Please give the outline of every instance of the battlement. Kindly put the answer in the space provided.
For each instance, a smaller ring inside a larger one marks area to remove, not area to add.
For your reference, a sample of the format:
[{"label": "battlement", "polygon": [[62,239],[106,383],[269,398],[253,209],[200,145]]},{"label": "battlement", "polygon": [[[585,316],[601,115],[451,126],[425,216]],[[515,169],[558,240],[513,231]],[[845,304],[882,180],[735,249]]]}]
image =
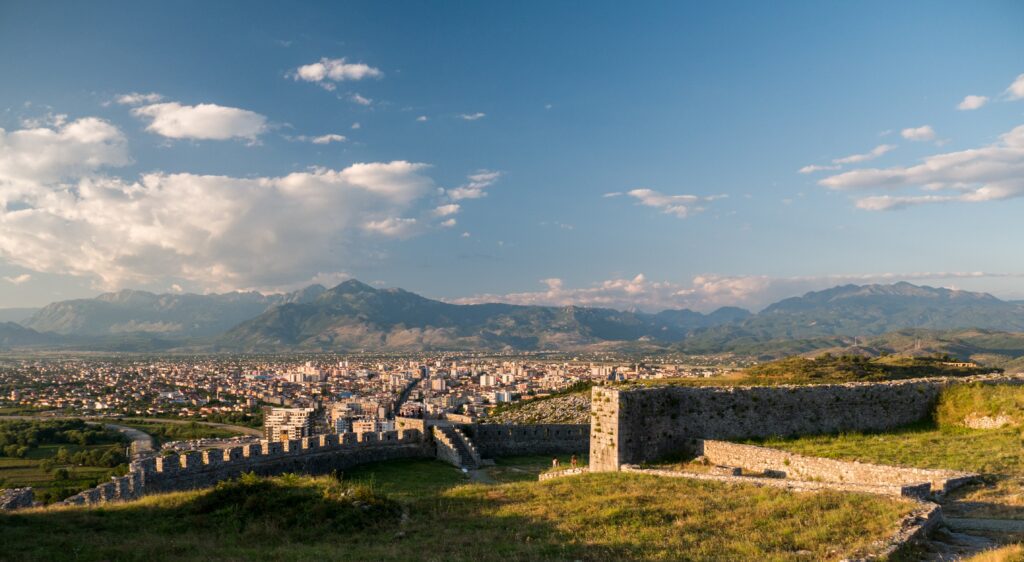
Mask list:
[{"label": "battlement", "polygon": [[202,487],[249,472],[265,475],[293,472],[321,474],[368,462],[397,458],[430,457],[423,433],[416,429],[407,429],[399,432],[329,434],[283,442],[261,441],[257,443],[222,449],[210,449],[136,460],[130,464],[129,474],[119,477],[66,499],[63,504],[82,505],[138,498],[148,493],[182,490]]}]

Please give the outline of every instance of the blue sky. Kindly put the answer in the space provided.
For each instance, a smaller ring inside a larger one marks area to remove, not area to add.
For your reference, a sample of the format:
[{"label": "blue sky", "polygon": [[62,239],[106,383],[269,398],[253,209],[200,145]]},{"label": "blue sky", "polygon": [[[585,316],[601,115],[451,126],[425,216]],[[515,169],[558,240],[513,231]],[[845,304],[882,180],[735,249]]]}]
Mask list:
[{"label": "blue sky", "polygon": [[0,285],[0,306],[30,306],[127,287],[159,291],[288,290],[317,280],[328,285],[348,276],[450,300],[588,304],[653,309],[683,306],[705,310],[729,303],[756,308],[778,298],[841,283],[906,280],[1024,298],[1020,244],[1024,235],[1024,120],[1024,5],[1017,2],[612,3],[608,2],[172,3],[0,3]]}]

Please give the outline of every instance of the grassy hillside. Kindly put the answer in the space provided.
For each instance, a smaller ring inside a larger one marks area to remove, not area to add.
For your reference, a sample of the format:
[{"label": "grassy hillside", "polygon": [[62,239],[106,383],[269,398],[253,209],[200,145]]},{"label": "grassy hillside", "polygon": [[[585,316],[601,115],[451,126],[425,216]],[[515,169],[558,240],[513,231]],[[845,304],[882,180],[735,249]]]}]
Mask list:
[{"label": "grassy hillside", "polygon": [[966,376],[994,372],[991,368],[954,366],[950,363],[956,361],[951,357],[908,357],[892,356],[868,357],[857,355],[841,355],[824,354],[814,358],[791,357],[757,365],[746,370],[743,376],[748,382],[790,384],[893,380],[922,377],[949,376]]},{"label": "grassy hillside", "polygon": [[999,429],[969,429],[962,426],[962,420],[973,413],[989,414],[1012,411],[1020,418],[1020,404],[1024,403],[1024,387],[967,385],[954,387],[941,394],[935,420],[885,433],[858,433],[769,439],[752,442],[801,454],[873,463],[926,468],[952,469],[979,473],[985,476],[984,483],[957,492],[953,498],[957,503],[945,507],[948,515],[1024,519],[1024,435],[1019,427],[1007,427]]},{"label": "grassy hillside", "polygon": [[209,490],[169,494],[98,508],[38,509],[0,516],[0,538],[6,559],[147,560],[221,559],[234,560],[436,560],[440,561],[639,560],[695,559],[826,560],[864,552],[872,542],[887,535],[911,506],[904,501],[872,496],[824,492],[796,494],[774,489],[623,474],[596,474],[544,482],[521,482],[492,485],[462,483],[460,472],[432,461],[420,461],[421,478],[409,477],[417,467],[407,462],[399,475],[380,464],[343,479],[286,476],[269,479],[247,478]]}]

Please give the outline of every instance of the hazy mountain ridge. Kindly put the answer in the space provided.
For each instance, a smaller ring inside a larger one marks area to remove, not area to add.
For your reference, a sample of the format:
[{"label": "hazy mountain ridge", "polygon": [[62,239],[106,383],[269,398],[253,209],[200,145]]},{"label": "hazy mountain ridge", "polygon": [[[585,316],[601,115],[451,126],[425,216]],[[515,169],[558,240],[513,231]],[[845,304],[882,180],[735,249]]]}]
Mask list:
[{"label": "hazy mountain ridge", "polygon": [[217,335],[248,319],[258,315],[275,305],[291,302],[304,302],[315,298],[325,290],[322,286],[316,285],[292,293],[273,295],[265,295],[255,292],[240,292],[204,295],[192,294],[156,294],[144,291],[125,290],[114,293],[104,293],[93,299],[78,299],[53,303],[39,310],[20,324],[39,332],[50,332],[65,336],[95,337],[112,335],[145,333],[174,338],[204,337]]},{"label": "hazy mountain ridge", "polygon": [[688,353],[735,353],[754,356],[813,352],[822,349],[845,349],[858,344],[858,339],[909,329],[937,332],[964,330],[1024,332],[1024,302],[1003,301],[992,295],[899,283],[888,285],[844,285],[779,301],[756,314],[736,307],[725,307],[708,314],[683,309],[652,313],[572,306],[525,306],[499,303],[460,305],[429,299],[401,289],[378,289],[351,279],[331,289],[316,285],[288,294],[231,293],[216,295],[172,294],[159,295],[142,291],[107,293],[95,298],[52,303],[21,324],[32,330],[24,332],[8,326],[0,335],[6,347],[26,345],[129,350],[182,347],[228,351],[349,350],[384,351],[458,350],[554,350],[558,349],[645,350],[671,349]]}]

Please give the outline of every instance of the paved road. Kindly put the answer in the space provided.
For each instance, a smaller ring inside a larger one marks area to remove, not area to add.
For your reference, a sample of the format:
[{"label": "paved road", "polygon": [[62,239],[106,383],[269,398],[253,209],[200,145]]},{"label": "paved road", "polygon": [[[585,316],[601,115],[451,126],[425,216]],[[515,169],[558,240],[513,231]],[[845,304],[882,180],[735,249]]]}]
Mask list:
[{"label": "paved road", "polygon": [[141,456],[153,453],[154,449],[154,441],[151,435],[137,429],[120,425],[107,423],[102,425],[107,429],[120,432],[130,439],[131,443],[130,448],[130,457],[134,459]]}]

